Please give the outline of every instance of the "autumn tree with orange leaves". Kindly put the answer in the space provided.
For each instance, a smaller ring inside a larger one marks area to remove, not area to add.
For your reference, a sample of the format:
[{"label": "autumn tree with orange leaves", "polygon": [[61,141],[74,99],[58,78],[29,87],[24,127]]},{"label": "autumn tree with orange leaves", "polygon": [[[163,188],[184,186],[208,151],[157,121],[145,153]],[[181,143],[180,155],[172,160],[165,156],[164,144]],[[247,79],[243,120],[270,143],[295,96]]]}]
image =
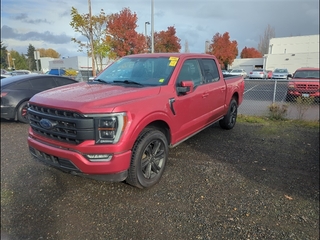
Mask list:
[{"label": "autumn tree with orange leaves", "polygon": [[106,41],[111,48],[111,51],[115,54],[110,57],[114,58],[123,57],[123,56],[133,54],[142,53],[146,52],[146,40],[144,35],[136,32],[137,24],[137,17],[136,13],[132,13],[129,8],[123,8],[119,13],[111,14],[107,22],[107,34]]},{"label": "autumn tree with orange leaves", "polygon": [[176,35],[176,31],[175,27],[171,26],[167,28],[167,31],[163,31],[157,32],[154,33],[154,43],[155,43],[154,47],[154,51],[157,52],[179,52],[181,48],[180,41],[181,41]]},{"label": "autumn tree with orange leaves", "polygon": [[227,66],[233,63],[234,59],[237,57],[238,53],[238,44],[236,40],[232,41],[231,42],[230,37],[228,32],[226,32],[222,35],[218,33],[216,33],[213,37],[212,42],[209,46],[209,49],[207,53],[216,56],[222,68],[227,69]]},{"label": "autumn tree with orange leaves", "polygon": [[262,55],[257,49],[253,48],[249,48],[245,47],[242,51],[240,55],[240,58],[262,58]]}]

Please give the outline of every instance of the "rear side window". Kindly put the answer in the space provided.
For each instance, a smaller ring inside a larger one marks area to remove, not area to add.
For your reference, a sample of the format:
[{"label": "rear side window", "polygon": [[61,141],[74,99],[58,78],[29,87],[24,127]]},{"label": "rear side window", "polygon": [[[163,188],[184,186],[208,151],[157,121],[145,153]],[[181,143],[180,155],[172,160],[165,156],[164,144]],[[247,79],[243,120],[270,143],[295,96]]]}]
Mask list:
[{"label": "rear side window", "polygon": [[56,87],[57,87],[57,85],[54,78],[56,78],[53,76],[47,76],[45,77],[30,79],[30,81],[34,89],[36,89],[42,91]]},{"label": "rear side window", "polygon": [[202,59],[204,74],[205,79],[205,83],[207,83],[219,81],[220,77],[219,73],[218,68],[215,61],[212,59]]}]

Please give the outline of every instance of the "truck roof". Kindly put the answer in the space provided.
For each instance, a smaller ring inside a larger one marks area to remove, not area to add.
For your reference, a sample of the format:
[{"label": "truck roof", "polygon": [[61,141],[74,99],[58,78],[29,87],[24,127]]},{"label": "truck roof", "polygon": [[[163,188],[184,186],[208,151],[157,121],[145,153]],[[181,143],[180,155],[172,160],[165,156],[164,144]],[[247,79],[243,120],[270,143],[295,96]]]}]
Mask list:
[{"label": "truck roof", "polygon": [[209,57],[213,57],[213,55],[202,53],[143,53],[141,54],[135,54],[124,56],[127,57],[180,57],[178,58],[185,57],[203,57],[205,56]]},{"label": "truck roof", "polygon": [[319,68],[311,67],[303,67],[296,70],[297,71],[306,71],[310,70],[315,71],[313,70],[319,71]]}]

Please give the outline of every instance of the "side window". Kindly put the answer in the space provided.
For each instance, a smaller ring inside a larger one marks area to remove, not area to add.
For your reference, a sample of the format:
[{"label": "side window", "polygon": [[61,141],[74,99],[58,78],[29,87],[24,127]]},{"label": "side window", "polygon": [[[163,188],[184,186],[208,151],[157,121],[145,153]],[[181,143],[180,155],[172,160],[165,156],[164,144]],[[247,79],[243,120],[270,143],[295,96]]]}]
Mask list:
[{"label": "side window", "polygon": [[75,81],[71,79],[65,78],[58,78],[56,77],[55,79],[57,83],[57,86],[61,86],[73,83],[75,83]]},{"label": "side window", "polygon": [[215,61],[212,59],[202,59],[204,74],[205,82],[207,83],[212,82],[219,81],[220,78],[218,68]]},{"label": "side window", "polygon": [[202,82],[203,76],[202,76],[199,63],[197,59],[189,59],[184,62],[177,79],[177,85],[179,85],[181,81],[187,80],[191,80],[195,83],[194,84],[195,87],[202,84]]},{"label": "side window", "polygon": [[37,78],[30,80],[33,87],[35,89],[42,91],[56,87],[57,87],[57,85],[55,81],[53,76],[51,76],[46,77]]},{"label": "side window", "polygon": [[22,81],[18,82],[11,86],[11,89],[20,89],[18,90],[25,89],[30,89],[32,88],[30,83],[29,80],[24,80],[26,81]]}]

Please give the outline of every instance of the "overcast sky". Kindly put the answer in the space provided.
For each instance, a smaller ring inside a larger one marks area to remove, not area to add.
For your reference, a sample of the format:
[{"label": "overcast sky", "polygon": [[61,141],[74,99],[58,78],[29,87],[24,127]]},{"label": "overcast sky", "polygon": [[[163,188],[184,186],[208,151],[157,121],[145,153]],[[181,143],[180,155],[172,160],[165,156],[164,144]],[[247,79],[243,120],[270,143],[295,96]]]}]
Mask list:
[{"label": "overcast sky", "polygon": [[[175,26],[177,37],[181,39],[181,52],[183,52],[186,40],[188,43],[190,52],[204,52],[206,39],[210,41],[215,34],[229,32],[230,40],[236,40],[238,44],[239,55],[244,47],[252,47],[257,48],[260,39],[268,25],[274,28],[276,37],[287,37],[319,34],[319,0],[253,0],[249,1],[241,0],[234,1],[228,0],[154,0],[154,31],[166,30],[170,26]],[[15,50],[21,53],[27,53],[27,49],[30,43],[36,48],[51,48],[60,53],[62,57],[86,55],[77,51],[79,46],[71,41],[72,37],[80,38],[79,34],[74,32],[70,25],[71,19],[71,7],[75,7],[80,14],[88,13],[88,0],[1,0],[1,40],[9,50]],[[137,14],[138,19],[136,32],[145,33],[145,22],[151,22],[151,0],[91,0],[92,15],[98,15],[102,8],[107,14],[118,13],[126,7]],[[147,25],[148,34],[151,34],[151,25]]]}]

